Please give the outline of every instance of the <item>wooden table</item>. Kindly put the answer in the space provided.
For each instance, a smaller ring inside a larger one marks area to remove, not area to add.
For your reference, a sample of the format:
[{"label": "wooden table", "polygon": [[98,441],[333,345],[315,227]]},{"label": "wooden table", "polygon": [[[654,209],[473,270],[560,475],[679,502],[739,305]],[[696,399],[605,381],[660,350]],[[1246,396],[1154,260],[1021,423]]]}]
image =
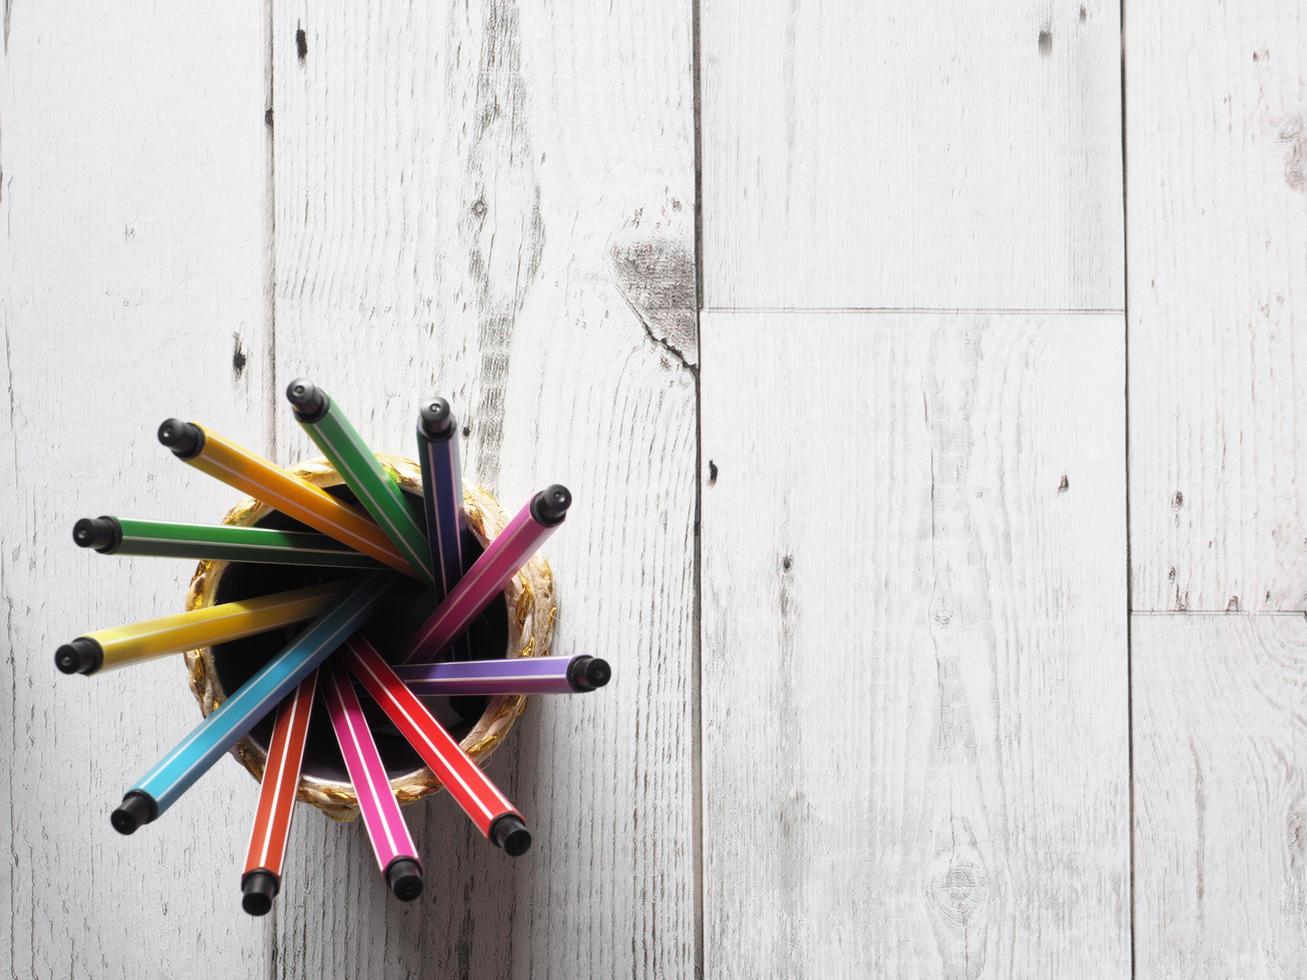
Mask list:
[{"label": "wooden table", "polygon": [[[0,743],[6,801],[0,955],[14,977],[865,977],[1293,976],[1307,973],[1307,397],[1307,64],[1292,3],[1134,3],[1108,3],[629,2],[412,4],[118,5],[5,2],[0,77],[0,307],[9,398],[0,400],[0,587],[4,617]],[[164,416],[194,417],[285,463],[314,454],[280,394],[298,374],[323,383],[377,449],[410,454],[416,397],[439,390],[465,418],[466,474],[512,505],[551,481],[572,486],[578,504],[549,547],[562,614],[555,652],[609,657],[617,678],[601,695],[535,701],[489,769],[532,820],[537,846],[516,863],[484,844],[445,798],[409,812],[427,863],[427,895],[406,907],[381,888],[362,829],[301,812],[276,912],[256,921],[239,911],[238,875],[257,785],[225,761],[158,823],[120,839],[107,820],[121,793],[198,715],[176,658],[88,680],[55,675],[53,648],[81,631],[178,609],[189,566],[87,555],[68,540],[75,518],[103,513],[214,521],[236,495],[170,459],[153,435]]]}]

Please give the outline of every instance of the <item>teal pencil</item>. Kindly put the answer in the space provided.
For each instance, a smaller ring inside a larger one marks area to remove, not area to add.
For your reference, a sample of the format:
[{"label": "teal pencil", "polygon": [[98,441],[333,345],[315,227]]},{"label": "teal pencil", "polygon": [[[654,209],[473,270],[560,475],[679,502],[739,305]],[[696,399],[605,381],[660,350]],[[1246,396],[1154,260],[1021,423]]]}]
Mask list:
[{"label": "teal pencil", "polygon": [[132,834],[140,824],[154,821],[263,717],[271,711],[354,632],[363,624],[394,578],[390,571],[374,572],[355,582],[334,607],[318,618],[208,716],[124,795],[122,804],[112,813],[111,824],[122,834]]},{"label": "teal pencil", "polygon": [[381,465],[348,420],[325,392],[306,379],[291,381],[287,389],[287,397],[294,409],[295,416],[314,442],[339,472],[362,506],[373,518],[400,552],[423,576],[428,585],[434,585],[430,554],[425,532],[409,506],[405,494]]}]

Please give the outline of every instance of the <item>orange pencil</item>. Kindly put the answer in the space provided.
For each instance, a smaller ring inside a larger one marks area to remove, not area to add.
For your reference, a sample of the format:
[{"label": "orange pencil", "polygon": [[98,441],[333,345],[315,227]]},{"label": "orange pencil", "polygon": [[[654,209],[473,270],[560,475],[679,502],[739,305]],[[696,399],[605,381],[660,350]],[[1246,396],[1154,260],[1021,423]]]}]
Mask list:
[{"label": "orange pencil", "polygon": [[313,671],[280,706],[268,751],[256,814],[241,882],[243,910],[252,915],[261,916],[270,910],[273,898],[279,893],[281,873],[295,802],[317,679],[317,671]]},{"label": "orange pencil", "polygon": [[240,490],[285,514],[399,571],[425,582],[427,577],[408,562],[378,525],[359,511],[293,473],[206,428],[176,419],[167,419],[158,430],[158,439],[180,459],[204,473]]}]

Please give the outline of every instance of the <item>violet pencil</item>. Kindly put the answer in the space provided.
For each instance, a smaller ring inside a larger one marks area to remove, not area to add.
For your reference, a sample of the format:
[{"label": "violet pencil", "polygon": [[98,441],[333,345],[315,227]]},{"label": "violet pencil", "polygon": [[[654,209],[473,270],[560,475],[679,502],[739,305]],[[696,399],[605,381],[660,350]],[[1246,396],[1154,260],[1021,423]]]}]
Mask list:
[{"label": "violet pencil", "polygon": [[573,657],[520,657],[493,660],[451,661],[429,664],[407,664],[395,666],[394,671],[413,693],[421,697],[470,695],[483,696],[526,694],[583,693],[605,686],[611,678],[611,669],[606,660],[585,655]]}]

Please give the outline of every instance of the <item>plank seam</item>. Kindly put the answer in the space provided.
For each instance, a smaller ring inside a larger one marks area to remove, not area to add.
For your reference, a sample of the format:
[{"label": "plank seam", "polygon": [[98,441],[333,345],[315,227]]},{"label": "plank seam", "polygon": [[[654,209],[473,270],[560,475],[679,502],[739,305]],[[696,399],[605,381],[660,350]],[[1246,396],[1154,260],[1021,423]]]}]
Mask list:
[{"label": "plank seam", "polygon": [[1121,290],[1123,326],[1122,344],[1123,364],[1124,431],[1123,436],[1125,516],[1125,605],[1126,609],[1125,638],[1126,643],[1128,880],[1129,894],[1127,922],[1131,978],[1137,977],[1136,934],[1136,850],[1135,827],[1136,799],[1134,752],[1134,713],[1132,609],[1134,595],[1131,514],[1130,449],[1130,395],[1128,249],[1127,108],[1125,44],[1125,0],[1120,0],[1118,7],[1121,182],[1122,258],[1122,279]]},{"label": "plank seam", "polygon": [[705,977],[704,834],[703,827],[704,791],[702,747],[703,738],[702,703],[702,504],[703,488],[702,407],[703,367],[702,312],[704,305],[702,138],[701,0],[691,0],[691,69],[694,170],[694,233],[696,308],[695,321],[696,366],[691,371],[695,395],[695,495],[694,499],[693,596],[691,645],[692,693],[691,699],[692,759],[692,833],[693,969],[696,980]]},{"label": "plank seam", "polygon": [[[277,404],[276,341],[276,211],[275,177],[276,159],[275,126],[275,29],[273,0],[265,0],[267,41],[265,59],[266,92],[265,131],[267,143],[266,170],[266,202],[267,214],[265,225],[267,254],[265,292],[266,339],[266,398],[269,407],[265,441],[269,458],[276,459],[277,444],[276,408]],[[276,915],[276,902],[272,914]]]},{"label": "plank seam", "polygon": [[701,21],[700,0],[692,0],[690,5],[691,23],[691,73],[693,133],[694,181],[694,231],[696,311],[704,310],[703,214],[702,171],[702,98],[701,43],[700,30]]},{"label": "plank seam", "polygon": [[1275,617],[1307,617],[1307,610],[1272,610],[1235,612],[1223,610],[1188,610],[1131,610],[1131,616],[1156,618],[1165,617],[1219,617],[1233,619],[1241,619]]},{"label": "plank seam", "polygon": [[1082,316],[1125,315],[1125,308],[944,308],[922,307],[702,307],[701,312],[714,315],[729,314],[753,315],[764,314],[918,314],[941,315],[1071,315]]},{"label": "plank seam", "polygon": [[[266,161],[265,168],[266,189],[265,246],[267,250],[264,289],[266,349],[265,353],[267,386],[265,396],[268,407],[265,442],[271,458],[276,458],[276,214],[275,179],[275,19],[274,0],[264,0],[266,34],[265,63],[266,103],[265,114]],[[264,934],[267,938],[267,978],[273,978],[277,976],[282,925],[279,921],[279,903],[273,902]]]}]

